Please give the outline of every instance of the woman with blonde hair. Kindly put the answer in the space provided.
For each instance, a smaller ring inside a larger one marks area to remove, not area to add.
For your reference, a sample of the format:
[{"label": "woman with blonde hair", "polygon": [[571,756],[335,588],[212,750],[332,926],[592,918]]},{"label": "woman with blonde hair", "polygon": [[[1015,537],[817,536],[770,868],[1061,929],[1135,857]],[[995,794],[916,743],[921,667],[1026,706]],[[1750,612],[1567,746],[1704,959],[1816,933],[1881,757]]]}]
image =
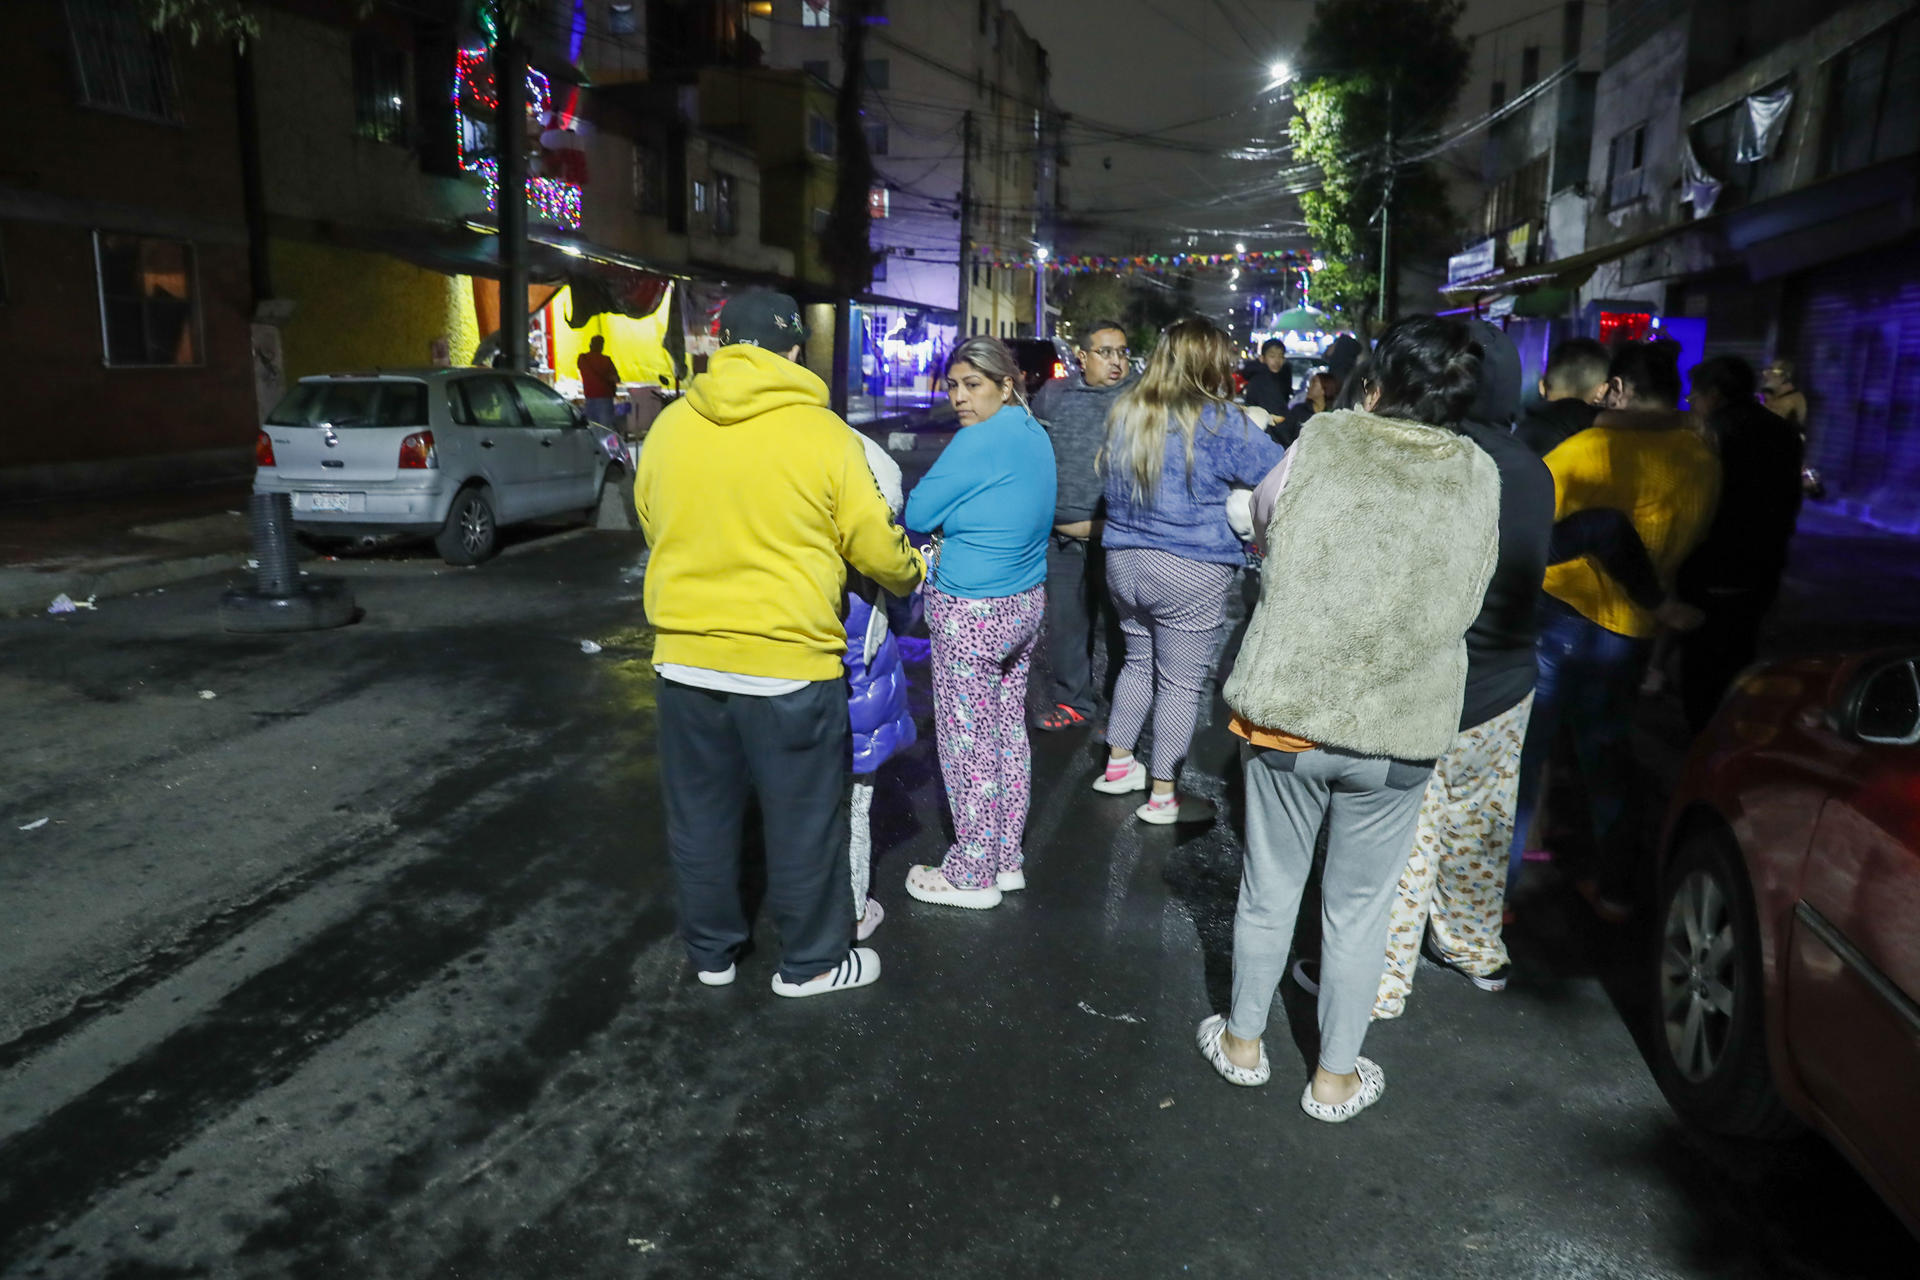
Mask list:
[{"label": "woman with blonde hair", "polygon": [[1126,637],[1126,662],[1116,684],[1108,731],[1109,761],[1093,789],[1115,795],[1149,789],[1149,770],[1132,755],[1150,709],[1154,712],[1151,794],[1135,813],[1142,821],[1158,824],[1209,820],[1215,811],[1208,801],[1179,797],[1175,785],[1192,736],[1229,590],[1244,559],[1243,545],[1228,523],[1226,504],[1230,489],[1255,485],[1277,465],[1284,452],[1243,409],[1231,403],[1233,351],[1225,333],[1204,318],[1190,318],[1166,329],[1138,382],[1114,404],[1100,463],[1105,478],[1107,582]]},{"label": "woman with blonde hair", "polygon": [[1025,887],[1023,841],[1030,794],[1030,759],[1025,709],[1028,672],[1044,619],[1046,555],[1056,499],[1056,468],[1051,442],[1024,400],[1021,371],[1008,347],[993,337],[979,336],[962,341],[947,361],[945,386],[961,429],[908,498],[904,516],[908,528],[940,535],[925,594],[931,653],[938,752],[956,838],[940,867],[916,865],[907,874],[907,893],[921,902],[976,909],[997,907],[1004,892]]}]

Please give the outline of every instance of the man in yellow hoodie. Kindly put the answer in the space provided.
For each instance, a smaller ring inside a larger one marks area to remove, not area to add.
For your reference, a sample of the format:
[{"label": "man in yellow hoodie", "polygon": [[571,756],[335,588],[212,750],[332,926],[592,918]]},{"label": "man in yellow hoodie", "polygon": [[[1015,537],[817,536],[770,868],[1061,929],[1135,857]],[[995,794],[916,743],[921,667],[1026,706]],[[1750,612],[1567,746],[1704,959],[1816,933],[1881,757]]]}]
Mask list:
[{"label": "man in yellow hoodie", "polygon": [[854,432],[828,408],[827,385],[796,361],[805,336],[797,307],[787,295],[755,291],[728,301],[721,314],[721,347],[681,400],[660,413],[641,455],[635,481],[636,509],[650,548],[643,600],[655,637],[658,742],[681,937],[701,983],[729,984],[750,929],[739,891],[742,823],[750,789],[760,798],[768,866],[767,902],[781,937],[782,959],[771,985],[782,996],[812,996],[864,986],[879,977],[879,957],[868,947],[851,948],[848,834],[850,728],[841,654],[847,562],[896,595],[907,596],[924,578],[925,563],[893,521]]},{"label": "man in yellow hoodie", "polygon": [[[1592,553],[1550,565],[1546,573],[1536,654],[1539,670],[1535,705],[1522,756],[1516,841],[1525,839],[1558,721],[1566,724],[1586,790],[1599,862],[1589,895],[1599,916],[1615,923],[1628,915],[1637,842],[1631,733],[1637,696],[1659,622]],[[1721,467],[1713,450],[1677,408],[1681,395],[1677,344],[1633,341],[1617,347],[1610,363],[1606,409],[1595,425],[1566,438],[1544,457],[1556,486],[1556,522],[1604,508],[1621,512],[1642,544],[1661,587],[1670,594],[1680,567],[1708,531],[1718,500]]]}]

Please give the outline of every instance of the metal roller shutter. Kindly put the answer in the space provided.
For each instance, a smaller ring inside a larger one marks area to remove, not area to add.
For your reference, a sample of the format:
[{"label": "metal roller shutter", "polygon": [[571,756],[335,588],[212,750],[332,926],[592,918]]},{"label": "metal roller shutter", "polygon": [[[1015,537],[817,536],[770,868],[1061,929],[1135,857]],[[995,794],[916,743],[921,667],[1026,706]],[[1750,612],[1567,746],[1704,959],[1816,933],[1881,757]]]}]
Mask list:
[{"label": "metal roller shutter", "polygon": [[1799,384],[1809,400],[1809,461],[1821,470],[1830,498],[1873,521],[1899,528],[1920,529],[1920,241],[1871,252],[1810,271],[1802,280],[1795,349]]}]

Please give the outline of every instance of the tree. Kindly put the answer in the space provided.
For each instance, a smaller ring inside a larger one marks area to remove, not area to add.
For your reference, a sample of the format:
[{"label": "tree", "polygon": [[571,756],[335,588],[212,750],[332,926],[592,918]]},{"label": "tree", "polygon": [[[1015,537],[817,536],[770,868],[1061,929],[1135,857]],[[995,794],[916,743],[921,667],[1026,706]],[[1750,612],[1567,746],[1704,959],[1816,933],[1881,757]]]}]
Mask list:
[{"label": "tree", "polygon": [[1178,276],[1170,283],[1148,275],[1128,276],[1104,272],[1065,276],[1056,286],[1064,320],[1070,326],[1076,341],[1087,336],[1088,327],[1101,321],[1117,321],[1125,327],[1131,347],[1138,353],[1148,352],[1165,326],[1194,312],[1193,282],[1190,276]]},{"label": "tree", "polygon": [[1298,160],[1319,166],[1321,187],[1301,195],[1302,214],[1325,266],[1314,278],[1315,302],[1340,308],[1362,329],[1375,320],[1380,292],[1380,217],[1391,218],[1391,245],[1386,292],[1391,299],[1397,289],[1398,265],[1409,254],[1430,255],[1451,250],[1455,229],[1443,181],[1432,164],[1403,162],[1410,141],[1432,133],[1454,104],[1468,75],[1469,48],[1454,31],[1465,0],[1320,0],[1304,46],[1305,79],[1294,95],[1296,113],[1290,127]]}]

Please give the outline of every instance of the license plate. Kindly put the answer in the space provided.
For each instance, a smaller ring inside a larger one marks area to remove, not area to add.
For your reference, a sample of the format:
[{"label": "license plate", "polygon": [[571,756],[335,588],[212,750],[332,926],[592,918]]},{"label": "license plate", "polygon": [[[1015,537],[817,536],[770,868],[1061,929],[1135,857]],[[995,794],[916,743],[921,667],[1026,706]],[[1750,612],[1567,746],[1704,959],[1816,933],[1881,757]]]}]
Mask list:
[{"label": "license plate", "polygon": [[314,493],[309,495],[310,509],[316,511],[331,511],[346,512],[350,510],[350,495],[345,493]]}]

